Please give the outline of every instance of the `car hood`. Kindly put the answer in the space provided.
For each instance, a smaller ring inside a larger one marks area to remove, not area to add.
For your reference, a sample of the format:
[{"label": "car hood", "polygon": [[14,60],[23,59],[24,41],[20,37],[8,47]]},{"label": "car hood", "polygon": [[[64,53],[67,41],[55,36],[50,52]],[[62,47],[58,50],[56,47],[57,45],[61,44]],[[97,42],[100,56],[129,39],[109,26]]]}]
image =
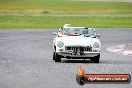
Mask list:
[{"label": "car hood", "polygon": [[96,42],[100,43],[99,40],[100,39],[88,37],[80,36],[66,36],[64,37],[59,37],[58,36],[57,41],[62,41],[63,42],[65,46],[91,46],[89,45],[94,46],[92,45]]}]

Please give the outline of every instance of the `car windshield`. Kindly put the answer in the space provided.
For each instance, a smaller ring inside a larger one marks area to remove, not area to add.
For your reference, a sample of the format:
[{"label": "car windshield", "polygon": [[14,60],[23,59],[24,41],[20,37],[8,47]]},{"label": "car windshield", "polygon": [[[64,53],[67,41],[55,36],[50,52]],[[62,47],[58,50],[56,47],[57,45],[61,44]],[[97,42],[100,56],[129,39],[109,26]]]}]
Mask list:
[{"label": "car windshield", "polygon": [[84,35],[89,36],[95,36],[95,32],[91,27],[90,29],[84,28],[64,28],[60,31],[65,35],[74,36]]}]

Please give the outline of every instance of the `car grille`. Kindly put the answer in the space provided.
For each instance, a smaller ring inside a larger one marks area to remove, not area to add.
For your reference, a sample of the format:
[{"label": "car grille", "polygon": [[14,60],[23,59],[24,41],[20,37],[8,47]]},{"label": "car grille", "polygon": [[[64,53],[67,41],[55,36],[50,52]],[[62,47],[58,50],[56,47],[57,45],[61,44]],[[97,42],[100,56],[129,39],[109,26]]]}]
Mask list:
[{"label": "car grille", "polygon": [[78,51],[76,50],[85,51],[90,51],[91,52],[92,51],[92,47],[86,46],[88,47],[75,46],[67,46],[65,47],[66,51]]}]

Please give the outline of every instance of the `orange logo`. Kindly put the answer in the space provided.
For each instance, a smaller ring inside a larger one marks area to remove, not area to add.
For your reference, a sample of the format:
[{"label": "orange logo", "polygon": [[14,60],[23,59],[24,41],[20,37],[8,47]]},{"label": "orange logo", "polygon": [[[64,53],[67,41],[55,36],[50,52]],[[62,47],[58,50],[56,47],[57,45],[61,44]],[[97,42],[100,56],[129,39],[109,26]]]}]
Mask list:
[{"label": "orange logo", "polygon": [[78,84],[83,85],[87,83],[130,83],[131,79],[131,76],[128,74],[86,74],[85,70],[81,67],[83,66],[79,66],[79,68],[77,70],[76,80]]}]

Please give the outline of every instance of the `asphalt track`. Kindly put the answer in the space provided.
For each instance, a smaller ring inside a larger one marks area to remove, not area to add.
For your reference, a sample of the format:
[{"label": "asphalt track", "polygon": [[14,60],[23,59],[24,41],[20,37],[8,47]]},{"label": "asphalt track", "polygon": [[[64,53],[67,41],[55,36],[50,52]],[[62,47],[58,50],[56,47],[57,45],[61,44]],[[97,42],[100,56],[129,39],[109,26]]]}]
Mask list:
[{"label": "asphalt track", "polygon": [[[126,56],[106,51],[106,48],[109,47],[116,45],[123,44],[132,43],[132,28],[118,28],[116,29],[111,28],[100,30],[97,29],[97,32],[101,35],[100,39],[102,44],[101,53],[100,63],[98,64],[93,63],[88,60],[85,61],[81,60],[69,60],[63,59],[61,63],[55,63],[52,59],[52,43],[53,37],[52,32],[56,30],[38,30],[40,29],[34,30],[6,30],[0,31],[0,88],[82,88],[82,87],[76,83],[76,75],[77,67],[81,65],[85,69],[88,74],[95,74],[93,73],[100,74],[130,74],[132,77],[132,57],[130,56]],[[84,85],[83,88],[132,88],[132,82],[129,84],[88,84]]]}]

